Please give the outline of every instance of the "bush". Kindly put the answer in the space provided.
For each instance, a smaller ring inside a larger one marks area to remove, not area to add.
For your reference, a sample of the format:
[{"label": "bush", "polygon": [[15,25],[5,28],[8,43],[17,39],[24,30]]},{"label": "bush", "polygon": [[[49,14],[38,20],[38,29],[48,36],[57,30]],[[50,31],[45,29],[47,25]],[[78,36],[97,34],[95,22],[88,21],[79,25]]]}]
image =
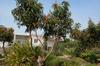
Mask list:
[{"label": "bush", "polygon": [[73,41],[67,40],[64,42],[60,42],[54,46],[54,54],[58,56],[60,55],[60,56],[64,54],[73,55],[74,52],[77,47],[79,47],[79,43],[81,42],[77,41]]},{"label": "bush", "polygon": [[73,57],[69,60],[61,60],[60,58],[59,63],[60,64],[56,66],[96,66],[96,64],[92,64],[85,61],[84,59],[76,57]]},{"label": "bush", "polygon": [[96,55],[97,59],[97,62],[100,62],[100,50],[99,49],[94,51]]},{"label": "bush", "polygon": [[94,52],[90,51],[85,51],[87,52],[81,53],[80,57],[84,59],[89,62],[94,63],[98,62],[97,61],[96,54]]},{"label": "bush", "polygon": [[60,61],[60,59],[58,58],[56,58],[58,57],[53,54],[52,54],[46,59],[45,64],[45,66],[58,66]]},{"label": "bush", "polygon": [[74,61],[64,61],[59,63],[62,63],[58,66],[79,66],[79,63],[78,63]]},{"label": "bush", "polygon": [[39,47],[33,47],[33,50],[28,43],[24,44],[20,44],[16,43],[17,44],[14,44],[9,48],[7,50],[6,60],[4,61],[6,61],[8,66],[20,65],[21,66],[34,66],[32,65],[37,66],[36,63],[37,65],[36,60],[36,59],[41,53],[41,51]]},{"label": "bush", "polygon": [[[37,60],[38,56],[40,56],[46,53],[43,52],[43,50],[42,52],[40,47],[33,47],[33,50],[28,43],[24,44],[20,44],[16,43],[18,44],[13,44],[12,46],[7,49],[7,53],[5,59],[7,60],[5,60],[7,64],[7,66],[15,66],[13,65],[22,66],[38,66],[37,63],[38,65]],[[81,66],[79,65],[84,64],[84,61],[79,58],[80,59],[74,58],[72,58],[69,60],[59,58],[59,56],[54,55],[56,54],[51,53],[49,57],[48,55],[48,57],[45,62],[44,61],[45,66]],[[91,59],[94,60],[94,56],[90,54],[89,57],[88,61],[89,60]],[[69,49],[67,53],[72,54],[70,52],[74,51],[73,50],[72,48],[70,51]],[[89,55],[81,54],[81,57],[87,56],[86,57]]]},{"label": "bush", "polygon": [[3,58],[5,57],[1,54],[0,55],[0,59]]}]

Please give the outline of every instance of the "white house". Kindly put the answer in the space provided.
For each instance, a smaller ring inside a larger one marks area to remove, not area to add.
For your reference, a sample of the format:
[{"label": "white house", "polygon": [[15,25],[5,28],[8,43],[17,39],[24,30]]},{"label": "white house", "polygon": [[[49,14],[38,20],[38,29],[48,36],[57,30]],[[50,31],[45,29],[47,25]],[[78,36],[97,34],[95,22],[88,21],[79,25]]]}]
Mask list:
[{"label": "white house", "polygon": [[[14,35],[14,42],[17,42],[22,44],[28,41],[30,41],[30,39],[29,35]],[[43,44],[44,41],[42,37],[43,36],[38,36],[38,40],[37,38],[35,35],[32,35],[32,43],[34,46],[38,46],[42,44],[41,43],[42,42]],[[39,40],[41,40],[41,42],[40,41]]]},{"label": "white house", "polygon": [[[15,35],[14,38],[14,42],[17,42],[23,44],[27,41],[31,42],[30,41],[30,39],[29,35]],[[39,35],[38,34],[38,38],[34,35],[32,35],[32,42],[33,46],[41,46],[43,43],[44,45],[44,40],[43,36]],[[54,44],[55,39],[56,38],[50,37],[47,42],[47,49],[53,48],[52,47]],[[40,41],[41,41],[41,42],[40,43]],[[42,44],[41,43],[42,41]]]},{"label": "white house", "polygon": [[[33,45],[35,45],[35,46],[41,46],[41,42],[44,43],[44,40],[43,37],[39,35],[38,38],[35,35],[32,35],[32,40],[33,42],[32,43]],[[39,41],[39,40],[41,40]],[[40,41],[42,41],[40,42]]]},{"label": "white house", "polygon": [[[14,35],[14,39],[13,42],[17,42],[21,44],[24,44],[25,42],[30,42],[30,38],[29,35],[20,35],[20,34],[16,34]],[[37,38],[35,35],[32,35],[32,44],[33,44],[33,46],[41,46],[41,42],[44,43],[44,39],[43,36],[40,35],[38,35],[38,39]],[[54,37],[51,37],[48,39],[48,41],[47,41],[47,48],[49,49],[50,48],[54,45],[55,38]],[[7,47],[8,46],[8,43],[7,42],[5,43],[5,47]],[[0,47],[2,47],[2,42],[0,42]],[[63,39],[59,39],[60,40],[63,41]],[[68,38],[69,36],[67,36]],[[40,39],[38,40],[38,39]],[[39,41],[39,40],[41,40]],[[42,41],[40,42],[40,41]]]}]

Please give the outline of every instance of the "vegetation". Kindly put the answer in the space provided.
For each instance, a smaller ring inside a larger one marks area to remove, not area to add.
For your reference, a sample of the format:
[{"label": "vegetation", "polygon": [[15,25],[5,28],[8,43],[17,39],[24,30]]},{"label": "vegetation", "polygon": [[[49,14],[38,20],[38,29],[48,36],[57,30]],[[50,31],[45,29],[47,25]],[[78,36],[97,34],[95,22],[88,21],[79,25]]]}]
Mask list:
[{"label": "vegetation", "polygon": [[76,25],[73,29],[71,34],[72,38],[74,38],[76,40],[80,41],[80,46],[76,48],[78,49],[76,49],[74,54],[77,56],[82,58],[89,62],[93,63],[97,62],[97,57],[95,51],[96,51],[98,50],[94,50],[92,49],[99,48],[100,48],[100,44],[99,46],[100,42],[100,41],[99,37],[100,38],[99,34],[100,32],[99,31],[100,27],[99,29],[96,27],[99,27],[99,22],[98,24],[94,24],[92,20],[90,18],[88,22],[88,27],[85,29],[81,30],[80,31],[78,26],[80,25]]},{"label": "vegetation", "polygon": [[67,1],[63,1],[61,4],[55,3],[53,5],[52,11],[47,15],[44,21],[44,27],[43,25],[44,33],[44,37],[47,41],[51,36],[55,41],[54,40],[55,44],[60,40],[61,40],[61,38],[65,39],[66,38],[66,34],[69,33],[70,33],[71,29],[71,26],[73,21],[71,17],[71,14],[69,10],[69,3]]},{"label": "vegetation", "polygon": [[[38,60],[40,55],[43,56],[43,50],[42,52],[40,47],[33,47],[34,50],[32,50],[28,43],[20,45],[21,44],[15,43],[17,44],[11,45],[11,47],[7,49],[7,51],[6,60],[5,60],[7,64],[7,66],[15,66],[13,65],[20,66],[38,66],[38,61],[36,60]],[[89,66],[97,66],[94,64],[92,64],[80,58],[76,57],[71,57],[71,59],[64,58],[60,58],[60,56],[56,56],[55,54],[51,53],[44,63],[45,66],[52,66],[50,65],[55,66],[78,66],[82,65]]]},{"label": "vegetation", "polygon": [[[17,4],[17,8],[15,8],[12,12],[12,13],[14,17],[16,21],[17,19],[17,24],[22,26],[26,26],[26,31],[29,31],[30,33],[30,38],[31,36],[31,32],[34,28],[36,30],[38,28],[42,26],[42,29],[44,29],[44,36],[45,38],[48,37],[52,36],[52,38],[54,34],[55,40],[57,40],[58,42],[58,39],[62,37],[64,38],[66,37],[66,33],[70,32],[71,28],[72,19],[70,18],[71,16],[71,14],[68,7],[69,7],[69,6],[68,2],[64,1],[60,4],[58,5],[56,2],[53,6],[53,10],[50,14],[50,16],[48,16],[47,22],[46,24],[44,20],[43,22],[43,18],[41,21],[42,15],[43,17],[42,11],[43,13],[42,9],[42,5],[40,3],[39,4],[37,0],[28,0],[24,1],[20,0],[16,0]],[[51,53],[52,53],[52,51],[45,56],[45,61],[48,57]],[[32,37],[31,39],[31,48],[32,46]],[[54,27],[54,31],[53,29]],[[55,42],[56,45],[56,41]],[[41,62],[43,62],[42,60]],[[36,34],[37,36],[37,33]]]},{"label": "vegetation", "polygon": [[74,27],[71,34],[72,38],[76,39],[74,40],[79,40],[81,42],[81,46],[82,50],[85,49],[89,49],[87,48],[91,49],[93,47],[99,47],[99,45],[98,45],[100,42],[99,43],[100,39],[100,34],[99,36],[100,32],[99,30],[100,28],[99,29],[96,27],[99,27],[99,24],[95,25],[91,19],[89,19],[88,23],[88,27],[86,29],[80,30],[78,30],[80,29],[75,27],[75,29]]},{"label": "vegetation", "polygon": [[[93,19],[89,19],[87,28],[83,29],[80,30],[80,23],[73,24],[75,23],[72,22],[74,22],[72,18],[71,17],[71,13],[69,9],[70,4],[66,1],[64,1],[58,4],[57,2],[53,4],[53,5],[52,9],[48,15],[43,15],[43,8],[41,4],[41,3],[38,2],[38,0],[16,0],[16,8],[12,10],[12,13],[19,27],[20,26],[24,26],[26,27],[26,31],[29,32],[30,36],[30,43],[25,42],[25,44],[21,44],[17,43],[13,44],[8,48],[6,48],[6,52],[5,61],[6,62],[8,66],[82,66],[96,66],[96,64],[94,64],[98,62],[98,59],[97,54],[95,49],[100,48],[100,23],[96,24],[91,20]],[[12,27],[11,29],[3,27],[2,29],[0,26],[0,41],[4,42],[3,43],[3,48],[5,52],[4,45],[4,43],[7,42],[11,42],[13,39],[13,31]],[[42,47],[34,47],[32,44],[32,31],[35,31],[37,39],[39,40],[42,45]],[[44,30],[44,35],[43,40],[44,38],[45,43],[42,43],[41,40],[38,39],[37,31],[38,27],[40,30],[40,28]],[[51,48],[49,52],[49,50],[47,50],[47,43],[46,43],[49,39],[53,39],[54,41],[54,43]],[[70,38],[67,37],[68,34]],[[31,48],[30,46],[31,44]]]},{"label": "vegetation", "polygon": [[8,66],[12,66],[16,65],[21,66],[33,66],[33,64],[36,66],[37,66],[36,63],[37,65],[36,59],[37,61],[38,56],[42,54],[42,53],[39,47],[33,47],[34,50],[33,51],[28,43],[20,45],[20,44],[17,43],[13,45],[9,48],[7,50],[6,62],[8,63]]},{"label": "vegetation", "polygon": [[14,32],[13,34],[14,30],[11,28],[7,28],[3,26],[1,27],[0,28],[0,40],[3,44],[3,46],[2,46],[4,54],[5,54],[5,42],[12,42],[14,37]]},{"label": "vegetation", "polygon": [[19,27],[20,26],[25,26],[26,28],[26,32],[29,32],[30,35],[31,45],[32,48],[32,39],[31,34],[32,30],[34,30],[40,27],[42,15],[43,15],[43,11],[42,8],[43,10],[42,4],[37,1],[39,0],[24,0],[26,1],[20,0],[16,0],[16,3],[17,7],[16,8],[12,10],[12,13]]},{"label": "vegetation", "polygon": [[47,37],[54,36],[56,39],[56,35],[58,39],[59,36],[60,38],[63,37],[65,39],[67,33],[69,33],[71,29],[72,22],[73,22],[71,18],[71,14],[69,10],[69,3],[65,1],[64,1],[60,4],[57,3],[53,4],[53,9],[47,17],[47,20],[45,24],[44,22],[44,29],[45,35],[43,36]]}]

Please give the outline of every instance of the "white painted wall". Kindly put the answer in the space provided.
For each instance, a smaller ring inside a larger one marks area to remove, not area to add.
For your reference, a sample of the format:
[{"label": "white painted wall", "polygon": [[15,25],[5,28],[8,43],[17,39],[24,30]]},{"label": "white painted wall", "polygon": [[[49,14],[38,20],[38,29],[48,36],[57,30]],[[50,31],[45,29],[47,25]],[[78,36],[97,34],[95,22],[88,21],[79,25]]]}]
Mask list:
[{"label": "white painted wall", "polygon": [[[8,42],[5,42],[5,47],[7,47],[8,46]],[[0,47],[4,46],[3,45],[2,41],[1,43],[0,41]]]},{"label": "white painted wall", "polygon": [[[44,42],[44,40],[42,36],[38,36],[38,39],[37,39],[37,37],[35,36],[34,35],[32,36],[32,40],[33,42],[32,43],[34,46],[41,46],[41,42],[43,43]],[[36,44],[34,40],[38,40]],[[41,42],[39,40],[41,40]],[[40,39],[38,40],[38,39]]]},{"label": "white painted wall", "polygon": [[53,47],[54,43],[54,40],[48,40],[47,43],[47,47]]}]

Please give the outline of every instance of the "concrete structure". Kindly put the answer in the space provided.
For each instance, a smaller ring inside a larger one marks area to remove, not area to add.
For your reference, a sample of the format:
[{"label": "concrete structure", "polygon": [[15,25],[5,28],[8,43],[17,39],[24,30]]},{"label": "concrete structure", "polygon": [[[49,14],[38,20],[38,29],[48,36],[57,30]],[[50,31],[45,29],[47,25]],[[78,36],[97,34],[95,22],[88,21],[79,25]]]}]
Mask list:
[{"label": "concrete structure", "polygon": [[[35,35],[32,35],[32,44],[33,44],[33,46],[41,46],[45,42],[43,36],[38,35],[38,38]],[[26,41],[29,41],[30,42],[30,38],[29,35],[16,35],[14,36],[14,42],[17,42],[21,44],[24,44]],[[47,42],[47,48],[52,48],[53,45],[54,45],[55,42],[55,38],[54,37],[50,37]],[[59,41],[63,41],[63,39],[60,38],[60,39],[58,39]],[[41,44],[41,42],[43,43]],[[39,41],[39,40],[41,40]],[[42,41],[40,42],[40,41]]]},{"label": "concrete structure", "polygon": [[[5,47],[9,46],[8,45],[8,42],[5,42]],[[0,48],[4,45],[2,44],[4,43],[0,42]]]},{"label": "concrete structure", "polygon": [[[39,35],[38,38],[35,35],[32,35],[32,40],[33,42],[32,43],[33,45],[35,45],[35,46],[41,46],[41,42],[44,43],[44,40],[43,37]],[[41,40],[39,41],[39,40]],[[40,41],[42,41],[40,42]]]},{"label": "concrete structure", "polygon": [[[14,35],[14,39],[13,42],[17,42],[21,44],[24,44],[25,42],[30,42],[30,38],[29,35],[18,35],[18,34],[16,34]],[[35,35],[32,35],[32,44],[33,44],[33,46],[41,46],[42,45],[41,42],[44,43],[44,39],[43,39],[43,36],[38,35],[38,39],[37,38]],[[54,45],[55,39],[54,37],[51,37],[48,39],[48,41],[47,41],[47,49],[52,48],[53,45]],[[5,47],[7,47],[8,46],[8,42],[5,43]],[[0,42],[0,47],[2,47],[3,44],[2,44],[2,42]],[[59,39],[59,41],[63,41],[63,39]],[[40,42],[40,41],[42,41]],[[39,40],[38,39],[39,39]],[[40,40],[40,41],[39,41]]]},{"label": "concrete structure", "polygon": [[[16,35],[14,36],[14,42],[18,42],[18,43],[21,43],[22,44],[29,41],[30,42],[30,38],[29,35]],[[38,36],[38,39],[37,38],[35,35],[32,35],[32,43],[34,46],[38,46],[41,45],[40,41],[39,40],[41,40],[42,43],[45,41],[43,40],[42,36]],[[38,39],[40,39],[38,40]]]},{"label": "concrete structure", "polygon": [[14,42],[17,42],[22,44],[26,42],[27,41],[29,41],[29,36],[27,35],[14,35]]},{"label": "concrete structure", "polygon": [[[30,42],[30,38],[29,35],[16,35],[14,36],[14,42],[17,42],[21,44],[24,44],[26,41],[29,41]],[[43,38],[44,37],[39,35],[38,38],[35,35],[32,35],[32,44],[33,44],[33,46],[41,46],[45,42]],[[47,41],[47,47],[48,49],[51,48],[54,45],[55,38],[54,37],[51,37],[48,39],[48,41]],[[62,41],[62,39],[59,39],[59,41]],[[39,41],[39,40],[41,40]],[[40,42],[40,41],[42,41]],[[41,43],[42,42],[42,44]]]},{"label": "concrete structure", "polygon": [[[14,40],[13,41],[14,43],[17,42],[21,44],[27,43],[26,42],[30,42],[30,38],[29,35],[18,35],[18,34],[16,34],[14,35]],[[32,44],[33,44],[33,46],[40,46],[42,45],[41,42],[44,43],[44,39],[43,39],[43,36],[38,35],[38,40],[37,37],[35,35],[32,35]],[[48,39],[48,41],[47,41],[47,49],[52,48],[52,46],[54,45],[55,39],[54,37],[51,37]],[[5,47],[7,47],[8,46],[8,43],[5,43]],[[62,39],[59,39],[59,41],[64,41]],[[0,45],[2,47],[2,42],[0,42]],[[41,40],[39,41],[39,40]],[[40,41],[42,41],[40,42]]]}]

